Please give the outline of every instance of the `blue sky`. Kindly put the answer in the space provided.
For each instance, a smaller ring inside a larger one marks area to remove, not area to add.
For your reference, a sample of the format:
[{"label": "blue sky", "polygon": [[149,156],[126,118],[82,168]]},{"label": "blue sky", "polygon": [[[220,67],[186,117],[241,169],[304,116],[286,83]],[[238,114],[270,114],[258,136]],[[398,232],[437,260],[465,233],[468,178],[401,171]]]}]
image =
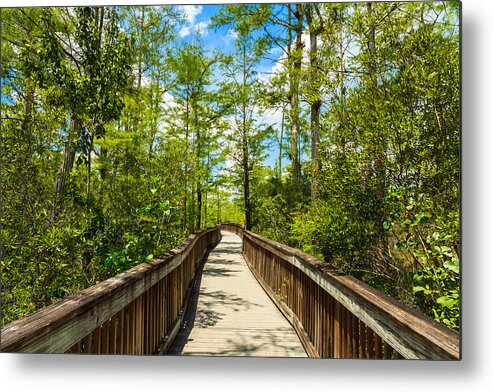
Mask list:
[{"label": "blue sky", "polygon": [[[185,20],[177,29],[177,45],[182,41],[192,43],[198,30],[202,36],[202,42],[206,50],[212,52],[219,50],[226,54],[233,53],[235,49],[235,36],[232,26],[223,26],[215,28],[210,28],[211,19],[220,9],[222,5],[177,5],[176,7],[183,13]],[[269,54],[269,58],[262,59],[259,63],[256,69],[258,75],[266,79],[280,57],[283,53],[280,48],[275,48]],[[276,112],[272,111],[259,118],[259,122],[265,123],[273,125],[275,129],[280,129],[282,116],[280,111]],[[268,152],[270,156],[266,159],[264,163],[269,166],[274,167],[278,156],[278,143],[272,143]],[[1,97],[2,102],[8,102],[7,97],[2,94]],[[283,167],[290,162],[286,157],[283,161]]]},{"label": "blue sky", "polygon": [[[186,5],[188,6],[177,6],[185,15],[187,19],[185,23],[178,29],[178,39],[182,39],[186,42],[193,42],[194,38],[194,33],[198,30],[202,35],[205,49],[211,51],[218,49],[227,54],[234,52],[234,34],[232,26],[223,26],[215,28],[210,27],[211,18],[219,11],[222,5]],[[283,52],[280,48],[274,48],[271,52],[268,58],[263,59],[258,65],[257,70],[260,74],[267,74],[272,68]]]},{"label": "blue sky", "polygon": [[[233,53],[235,48],[234,43],[235,35],[232,26],[223,26],[215,28],[210,28],[211,19],[220,9],[221,5],[187,5],[178,7],[184,14],[186,21],[177,29],[178,35],[177,39],[189,43],[193,43],[197,30],[202,36],[202,41],[206,50],[213,52],[218,49],[227,54]],[[266,78],[283,52],[280,48],[274,48],[267,58],[261,60],[256,68],[257,74],[261,77]],[[266,123],[273,124],[276,129],[280,129],[281,125],[281,114],[279,110],[277,113],[270,113],[259,120]],[[269,156],[264,163],[273,168],[278,157],[278,144],[274,142],[268,152]],[[283,161],[283,166],[289,163],[286,157]]]}]

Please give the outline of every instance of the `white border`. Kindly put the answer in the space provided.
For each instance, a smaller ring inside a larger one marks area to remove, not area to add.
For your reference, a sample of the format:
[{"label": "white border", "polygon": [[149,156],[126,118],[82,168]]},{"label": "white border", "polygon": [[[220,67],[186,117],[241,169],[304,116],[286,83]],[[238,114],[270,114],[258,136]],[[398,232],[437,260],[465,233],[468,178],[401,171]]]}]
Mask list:
[{"label": "white border", "polygon": [[[402,392],[441,391],[489,391],[493,384],[492,357],[492,299],[493,261],[491,245],[493,196],[492,138],[493,130],[488,128],[493,110],[492,94],[493,4],[492,0],[463,0],[463,70],[462,175],[463,313],[463,358],[462,362],[309,360],[291,359],[277,360],[269,359],[156,357],[87,357],[81,356],[0,354],[0,389],[11,390],[90,392],[95,390],[144,392],[151,391],[249,391],[266,390],[274,392],[295,391],[396,391]],[[1,6],[121,4],[161,4],[157,1],[75,1],[2,0]],[[216,3],[213,1],[192,1],[193,4]],[[175,4],[187,4],[175,0]]]}]

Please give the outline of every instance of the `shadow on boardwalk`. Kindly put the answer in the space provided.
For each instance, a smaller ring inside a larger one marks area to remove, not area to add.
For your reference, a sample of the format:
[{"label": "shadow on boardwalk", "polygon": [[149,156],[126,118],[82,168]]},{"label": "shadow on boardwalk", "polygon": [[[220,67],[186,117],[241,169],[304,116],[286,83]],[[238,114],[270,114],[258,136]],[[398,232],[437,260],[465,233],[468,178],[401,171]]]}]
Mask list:
[{"label": "shadow on boardwalk", "polygon": [[205,265],[199,272],[193,288],[191,300],[184,318],[184,322],[167,355],[240,356],[287,357],[307,357],[303,347],[291,326],[259,285],[243,259],[241,251],[241,239],[233,234],[223,232],[223,238],[220,244],[210,253]]}]

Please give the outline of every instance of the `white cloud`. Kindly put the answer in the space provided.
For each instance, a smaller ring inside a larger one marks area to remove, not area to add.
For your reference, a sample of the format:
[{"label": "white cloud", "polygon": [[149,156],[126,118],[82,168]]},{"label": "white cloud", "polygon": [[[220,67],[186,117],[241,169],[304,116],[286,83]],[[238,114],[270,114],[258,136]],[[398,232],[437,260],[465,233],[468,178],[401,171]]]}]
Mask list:
[{"label": "white cloud", "polygon": [[193,25],[197,16],[202,13],[202,6],[200,5],[195,6],[193,5],[185,5],[181,6],[178,6],[178,9],[183,13],[189,24]]},{"label": "white cloud", "polygon": [[227,34],[225,36],[221,37],[224,42],[225,42],[228,47],[230,43],[230,42],[235,40],[238,38],[238,34],[235,30],[231,29],[229,29]]},{"label": "white cloud", "polygon": [[166,109],[171,108],[175,108],[179,106],[175,99],[174,98],[169,92],[165,92],[163,95],[162,100],[162,104],[161,102],[162,107]]},{"label": "white cloud", "polygon": [[279,108],[270,108],[265,110],[261,118],[261,121],[267,124],[272,125],[276,128],[280,128],[282,123],[282,110]]},{"label": "white cloud", "polygon": [[[267,82],[271,78],[282,73],[285,69],[285,65],[287,58],[287,46],[284,47],[284,50],[277,46],[274,46],[269,52],[270,55],[275,56],[279,56],[277,60],[272,67],[268,70],[259,75],[259,79],[263,82]],[[310,40],[309,33],[303,33],[301,38],[302,42],[303,51],[302,62],[302,67],[306,67],[309,66]],[[323,45],[322,38],[318,36],[318,42],[319,48]],[[295,44],[295,41],[292,42],[293,49]]]},{"label": "white cloud", "polygon": [[178,34],[181,38],[183,38],[189,35],[193,32],[196,32],[202,35],[206,35],[209,22],[207,21],[203,21],[197,22],[197,18],[202,12],[202,5],[193,6],[195,5],[186,5],[184,6],[179,6],[178,8],[183,14],[186,20],[185,24],[181,28]]},{"label": "white cloud", "polygon": [[194,26],[194,30],[201,35],[205,35],[207,31],[208,26],[208,22],[206,21],[201,21]]},{"label": "white cloud", "polygon": [[272,76],[281,74],[283,72],[285,68],[284,63],[285,63],[287,59],[287,56],[284,52],[282,55],[274,65],[271,69],[269,73]]},{"label": "white cloud", "polygon": [[282,49],[278,46],[273,46],[269,51],[268,53],[272,55],[282,55],[280,54],[284,53],[283,49]]},{"label": "white cloud", "polygon": [[178,33],[181,38],[183,38],[190,34],[190,26],[183,26]]}]

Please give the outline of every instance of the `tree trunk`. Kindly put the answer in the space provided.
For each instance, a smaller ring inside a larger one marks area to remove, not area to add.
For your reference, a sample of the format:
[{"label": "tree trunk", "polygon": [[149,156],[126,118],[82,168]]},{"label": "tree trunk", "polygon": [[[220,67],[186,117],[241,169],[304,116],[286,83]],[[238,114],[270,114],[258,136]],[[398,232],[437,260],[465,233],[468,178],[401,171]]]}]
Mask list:
[{"label": "tree trunk", "polygon": [[244,197],[245,219],[245,225],[247,230],[251,230],[252,226],[251,219],[250,191],[249,165],[248,152],[248,147],[247,143],[246,130],[244,130],[243,139],[243,157],[242,162],[244,185]]},{"label": "tree trunk", "polygon": [[155,85],[151,86],[151,120],[150,124],[151,128],[151,135],[149,145],[149,159],[152,159],[153,150],[157,132],[158,122],[159,112],[158,114],[159,104],[159,74],[154,81]]},{"label": "tree trunk", "polygon": [[321,102],[317,101],[311,105],[311,141],[312,163],[314,172],[313,174],[311,186],[311,196],[312,202],[315,202],[318,194],[318,184],[317,177],[319,173],[320,169],[319,156],[318,151],[318,147],[320,140],[319,129],[320,131],[320,114]]},{"label": "tree trunk", "polygon": [[62,163],[56,176],[54,190],[54,199],[53,208],[50,215],[53,223],[57,221],[63,209],[63,200],[65,195],[67,179],[73,167],[75,159],[75,140],[77,139],[78,127],[76,120],[72,119],[68,131],[67,141],[66,141],[62,158]]},{"label": "tree trunk", "polygon": [[285,115],[285,108],[283,105],[282,112],[281,129],[280,133],[279,144],[279,179],[283,178],[282,177],[282,159],[283,139],[284,135]]},{"label": "tree trunk", "polygon": [[[339,79],[340,89],[340,104],[341,108],[340,113],[341,119],[341,123],[346,124],[345,87],[345,71],[344,58],[343,35],[343,31],[344,15],[344,11],[340,9],[339,22],[341,24],[340,33],[339,53],[340,59]],[[346,137],[344,132],[344,135],[341,141],[343,154],[345,154],[346,150]]]},{"label": "tree trunk", "polygon": [[218,225],[221,221],[220,204],[220,193],[219,186],[217,186],[217,219],[217,223]]},{"label": "tree trunk", "polygon": [[244,182],[245,180],[244,188],[245,210],[245,226],[247,230],[251,230],[252,228],[251,215],[250,194],[249,174],[248,173],[248,162],[247,162],[245,163],[244,164]]},{"label": "tree trunk", "polygon": [[194,124],[196,132],[196,145],[197,149],[196,151],[197,173],[196,189],[197,199],[197,219],[196,228],[198,231],[201,227],[202,221],[201,223],[202,207],[202,187],[200,175],[201,167],[201,163],[200,159],[202,151],[202,143],[200,130],[198,122],[198,111],[196,102],[194,99],[195,105],[193,105],[194,119]]},{"label": "tree trunk", "polygon": [[198,208],[197,217],[196,229],[198,230],[201,228],[202,220],[201,222],[202,206],[202,191],[200,181],[197,181],[197,210]]},{"label": "tree trunk", "polygon": [[311,186],[311,196],[312,204],[316,200],[318,190],[317,177],[320,168],[318,154],[318,146],[320,139],[319,130],[320,132],[320,111],[321,105],[320,88],[317,77],[318,71],[318,36],[321,32],[320,26],[317,26],[321,21],[317,23],[314,19],[313,11],[317,4],[307,5],[307,21],[309,25],[310,43],[310,87],[311,91],[314,95],[314,98],[310,104],[311,151],[311,155],[313,171]]},{"label": "tree trunk", "polygon": [[[187,158],[185,158],[185,166],[184,170],[185,172],[185,176],[183,207],[183,222],[182,227],[184,231],[187,229],[187,209],[188,187],[188,171],[189,171]],[[186,105],[185,130],[185,143],[186,141],[184,156],[187,157],[189,145],[189,98],[187,94]]]},{"label": "tree trunk", "polygon": [[99,169],[102,182],[104,182],[106,179],[107,175],[107,171],[106,162],[108,155],[108,150],[105,148],[101,148],[100,160],[100,164],[101,168]]},{"label": "tree trunk", "polygon": [[207,222],[208,198],[208,193],[206,190],[204,193],[204,206],[203,211],[204,209],[204,214],[203,221],[204,227],[207,227]]},{"label": "tree trunk", "polygon": [[[376,196],[380,206],[377,212],[377,229],[381,239],[386,243],[387,236],[383,227],[383,224],[385,219],[384,202],[386,191],[386,138],[381,128],[378,124],[378,120],[373,114],[370,123],[374,137],[374,142],[378,146],[375,158],[375,175],[377,179],[376,190]],[[377,103],[379,98],[378,93],[376,42],[376,28],[373,19],[373,14],[372,3],[368,2],[366,5],[370,23],[368,34],[369,66],[372,99],[373,105],[373,113],[377,112]]]},{"label": "tree trunk", "polygon": [[[242,116],[242,161],[244,193],[245,222],[246,230],[251,230],[252,226],[251,219],[250,192],[249,161],[249,149],[248,142],[249,140],[247,120],[247,110],[246,97],[243,95]],[[246,49],[246,45],[243,45],[243,89],[245,92],[247,85],[247,69],[246,62],[247,58]]]},{"label": "tree trunk", "polygon": [[[92,155],[94,139],[94,134],[91,132],[89,132],[89,148],[87,154],[87,166],[86,189],[86,203],[88,203],[90,195],[91,187],[91,171]],[[98,28],[98,45],[101,50],[102,46],[102,39],[103,33],[104,15],[105,11],[104,6],[100,8],[96,8],[96,13],[95,17],[97,22],[99,23]]]},{"label": "tree trunk", "polygon": [[145,12],[145,7],[142,6],[141,9],[140,31],[139,43],[138,60],[138,88],[142,87],[141,86],[142,78],[142,54],[144,49],[142,44],[144,32]]},{"label": "tree trunk", "polygon": [[89,148],[87,159],[87,168],[86,189],[86,201],[88,202],[89,200],[91,188],[91,173],[92,153],[94,136],[91,133],[90,137]]},{"label": "tree trunk", "polygon": [[302,50],[303,46],[302,42],[303,24],[303,5],[299,4],[296,4],[295,16],[297,20],[295,28],[296,35],[295,42],[295,51],[290,53],[291,57],[290,66],[290,103],[291,109],[290,111],[292,124],[291,133],[291,147],[292,177],[292,184],[293,192],[295,196],[298,194],[301,174],[298,145],[300,136],[299,103],[299,89],[302,61]]},{"label": "tree trunk", "polygon": [[[33,166],[32,160],[33,158],[33,133],[35,129],[34,119],[35,105],[35,91],[33,83],[27,83],[25,87],[25,94],[24,105],[25,111],[22,122],[21,128],[23,144],[25,148],[23,152],[22,166],[25,168]],[[21,179],[23,188],[20,192],[22,199],[22,205],[27,207],[28,201],[29,189],[30,182],[27,177],[22,174],[28,174],[27,169],[25,172],[21,172]],[[29,215],[29,213],[24,209],[24,214]]]}]

